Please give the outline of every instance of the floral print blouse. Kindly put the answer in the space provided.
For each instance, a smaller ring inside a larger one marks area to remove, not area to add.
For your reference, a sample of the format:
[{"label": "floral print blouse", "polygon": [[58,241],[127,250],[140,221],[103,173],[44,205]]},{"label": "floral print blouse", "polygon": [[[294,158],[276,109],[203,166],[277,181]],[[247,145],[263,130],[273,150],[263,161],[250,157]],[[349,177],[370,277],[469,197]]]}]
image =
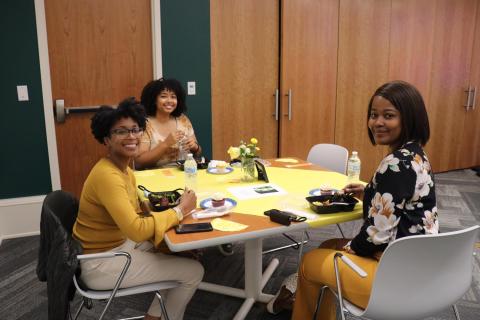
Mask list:
[{"label": "floral print blouse", "polygon": [[371,256],[378,251],[384,251],[390,242],[400,237],[423,234],[437,234],[439,227],[437,216],[435,189],[432,171],[428,159],[420,145],[415,142],[409,142],[383,159],[370,182],[365,188],[363,210],[365,221],[358,235],[351,241],[350,246],[358,256]]},{"label": "floral print blouse", "polygon": [[[153,149],[161,142],[165,141],[167,137],[158,132],[155,128],[150,122],[156,119],[149,117],[146,125],[146,129],[142,139],[142,143],[147,143],[149,146],[149,150]],[[156,163],[156,167],[176,166],[176,162],[179,158],[179,148],[170,150],[161,157]],[[183,114],[176,118],[175,117],[176,125],[176,129],[183,131],[186,136],[195,136],[194,130],[190,120],[186,115]]]}]

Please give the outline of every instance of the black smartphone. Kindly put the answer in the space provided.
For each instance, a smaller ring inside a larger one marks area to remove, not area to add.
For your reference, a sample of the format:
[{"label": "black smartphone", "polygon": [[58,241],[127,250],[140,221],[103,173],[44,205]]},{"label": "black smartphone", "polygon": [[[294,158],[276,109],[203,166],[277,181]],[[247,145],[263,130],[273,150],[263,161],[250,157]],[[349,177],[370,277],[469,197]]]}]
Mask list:
[{"label": "black smartphone", "polygon": [[212,225],[208,222],[209,223],[201,223],[185,224],[181,224],[175,227],[175,232],[178,234],[190,233],[201,232],[213,231]]}]

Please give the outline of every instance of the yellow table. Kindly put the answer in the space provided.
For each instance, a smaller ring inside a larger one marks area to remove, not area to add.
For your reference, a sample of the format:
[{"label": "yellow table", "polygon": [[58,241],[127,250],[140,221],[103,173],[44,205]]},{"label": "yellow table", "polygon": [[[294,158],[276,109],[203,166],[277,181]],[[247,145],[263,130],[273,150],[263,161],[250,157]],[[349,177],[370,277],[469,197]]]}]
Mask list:
[{"label": "yellow table", "polygon": [[[266,168],[270,183],[277,185],[287,191],[288,195],[272,196],[257,199],[239,200],[226,190],[231,187],[265,184],[263,181],[245,182],[240,181],[240,169],[236,167],[232,173],[220,175],[209,174],[204,170],[199,170],[197,178],[197,194],[198,204],[203,200],[209,198],[214,192],[224,192],[226,196],[237,201],[237,205],[233,212],[263,216],[264,211],[275,208],[280,209],[291,207],[314,214],[309,208],[305,197],[309,195],[309,191],[324,185],[337,189],[343,188],[347,183],[347,176],[338,173],[326,171],[286,168],[268,167]],[[165,191],[184,187],[184,173],[176,168],[141,171],[136,171],[137,183],[143,185],[153,191]],[[307,221],[310,227],[319,227],[358,219],[362,217],[362,204],[360,201],[352,212],[346,212],[318,215],[316,219]]]},{"label": "yellow table", "polygon": [[[165,240],[171,251],[179,251],[208,247],[230,242],[245,242],[245,284],[244,289],[235,288],[204,282],[200,284],[199,289],[207,291],[245,299],[245,300],[233,319],[238,320],[244,319],[255,302],[268,302],[274,296],[261,292],[279,263],[278,259],[274,258],[263,272],[262,259],[263,238],[288,232],[305,230],[309,227],[318,227],[358,219],[362,217],[362,207],[360,202],[352,212],[318,215],[309,209],[308,204],[305,199],[310,190],[318,188],[323,185],[328,185],[333,188],[340,189],[346,184],[346,176],[333,172],[321,171],[313,166],[307,167],[304,162],[295,165],[303,169],[298,169],[283,167],[266,167],[270,183],[280,187],[286,191],[286,195],[279,195],[247,200],[239,200],[226,189],[231,187],[261,185],[266,182],[256,181],[247,183],[240,180],[240,169],[236,168],[232,173],[221,175],[210,174],[203,170],[198,170],[197,183],[197,196],[198,204],[203,200],[209,198],[216,192],[224,192],[226,196],[238,202],[232,213],[224,218],[247,225],[247,229],[236,232],[226,232],[218,231],[177,235],[171,230],[165,234]],[[169,168],[136,172],[137,183],[143,185],[148,189],[154,191],[166,191],[184,187],[184,173],[176,168]],[[306,212],[315,219],[300,223],[293,223],[288,227],[271,222],[268,217],[264,216],[263,212],[271,208],[284,209],[287,207]],[[185,219],[183,223],[190,223],[195,222],[191,216]]]}]

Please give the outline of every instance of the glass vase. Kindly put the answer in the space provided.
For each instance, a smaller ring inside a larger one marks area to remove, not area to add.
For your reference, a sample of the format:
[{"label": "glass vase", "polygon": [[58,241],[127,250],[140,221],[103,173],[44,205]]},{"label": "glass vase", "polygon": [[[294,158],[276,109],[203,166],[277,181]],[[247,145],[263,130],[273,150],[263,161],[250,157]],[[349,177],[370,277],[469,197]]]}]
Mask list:
[{"label": "glass vase", "polygon": [[242,180],[247,182],[256,180],[255,179],[255,169],[254,158],[244,157],[245,158],[241,158],[241,162]]}]

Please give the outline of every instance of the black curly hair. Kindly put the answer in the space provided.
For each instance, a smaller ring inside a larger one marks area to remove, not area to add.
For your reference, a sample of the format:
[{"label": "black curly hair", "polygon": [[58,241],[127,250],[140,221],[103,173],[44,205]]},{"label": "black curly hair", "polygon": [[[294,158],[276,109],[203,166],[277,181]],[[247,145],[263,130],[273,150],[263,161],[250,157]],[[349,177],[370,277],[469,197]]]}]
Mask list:
[{"label": "black curly hair", "polygon": [[120,102],[117,108],[113,108],[105,105],[100,107],[99,109],[91,119],[91,131],[97,141],[105,145],[104,139],[110,136],[111,129],[120,119],[127,118],[131,118],[137,123],[140,128],[145,129],[146,123],[146,116],[144,107],[133,97],[129,97]]},{"label": "black curly hair", "polygon": [[157,111],[157,107],[156,103],[158,95],[164,90],[173,91],[177,98],[177,105],[175,109],[171,114],[172,116],[177,117],[186,112],[187,108],[186,103],[186,93],[180,82],[177,80],[172,78],[168,79],[161,78],[150,82],[143,88],[141,95],[141,103],[145,108],[148,116],[155,116]]}]

